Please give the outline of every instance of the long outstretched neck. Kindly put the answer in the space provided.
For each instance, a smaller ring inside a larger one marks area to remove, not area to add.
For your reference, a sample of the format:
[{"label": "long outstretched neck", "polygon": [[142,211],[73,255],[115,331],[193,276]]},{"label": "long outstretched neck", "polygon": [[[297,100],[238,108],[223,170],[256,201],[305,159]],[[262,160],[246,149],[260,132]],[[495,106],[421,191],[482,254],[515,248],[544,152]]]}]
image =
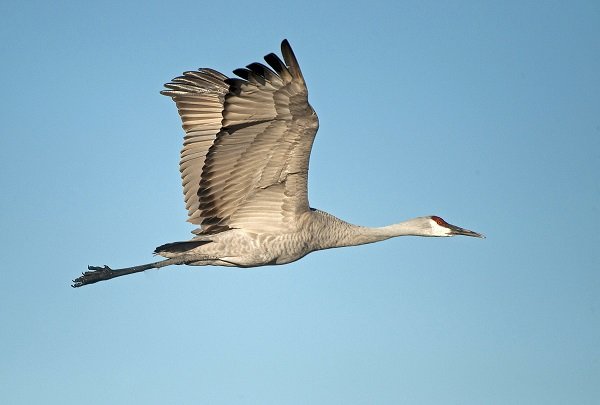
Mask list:
[{"label": "long outstretched neck", "polygon": [[388,226],[371,228],[372,227],[361,227],[348,224],[350,232],[345,235],[346,240],[342,240],[340,246],[348,246],[354,244],[362,244],[371,243],[399,236],[446,237],[460,235],[472,237],[485,238],[482,234],[463,228],[448,223],[438,216],[427,216],[425,217],[419,217]]},{"label": "long outstretched neck", "polygon": [[348,223],[337,218],[332,215],[322,211],[317,210],[311,214],[315,216],[314,227],[309,231],[315,239],[315,244],[317,249],[324,249],[336,247],[351,246],[372,243],[399,236],[405,236],[409,235],[418,236],[432,236],[430,226],[426,218],[416,218],[387,226],[379,227],[371,227],[359,226]]},{"label": "long outstretched neck", "polygon": [[413,219],[390,225],[381,227],[374,227],[354,226],[354,244],[364,244],[377,242],[400,236],[431,236],[430,232],[423,226],[423,220],[420,218]]}]

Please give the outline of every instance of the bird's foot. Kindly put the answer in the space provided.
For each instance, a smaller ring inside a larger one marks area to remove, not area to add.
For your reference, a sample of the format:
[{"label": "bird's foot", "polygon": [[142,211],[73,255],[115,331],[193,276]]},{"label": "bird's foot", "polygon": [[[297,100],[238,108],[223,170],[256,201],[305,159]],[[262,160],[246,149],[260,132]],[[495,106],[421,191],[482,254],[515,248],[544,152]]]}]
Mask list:
[{"label": "bird's foot", "polygon": [[88,271],[84,272],[81,276],[71,281],[74,283],[71,286],[75,288],[105,280],[115,277],[113,270],[109,267],[105,265],[101,267],[99,266],[88,266]]}]

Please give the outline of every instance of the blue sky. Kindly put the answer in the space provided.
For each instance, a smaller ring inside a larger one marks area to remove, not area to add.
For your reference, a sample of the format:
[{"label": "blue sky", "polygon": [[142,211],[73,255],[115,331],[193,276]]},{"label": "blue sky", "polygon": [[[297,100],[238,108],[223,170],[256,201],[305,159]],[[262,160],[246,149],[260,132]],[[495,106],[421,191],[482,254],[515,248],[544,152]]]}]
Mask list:
[{"label": "blue sky", "polygon": [[[4,2],[0,5],[2,117],[0,148],[2,278],[0,284],[0,402],[14,404],[49,403],[72,404],[198,404],[596,404],[600,396],[600,262],[598,258],[600,198],[600,3],[594,2],[324,2],[318,4],[271,2]],[[432,213],[458,225],[487,234],[487,239],[400,238],[378,244],[315,253],[287,266],[246,269],[174,267],[121,278],[75,290],[68,285],[89,264],[119,267],[151,262],[155,246],[191,237],[180,188],[178,155],[183,134],[173,101],[158,94],[163,84],[184,71],[204,66],[228,73],[278,49],[281,39],[288,37],[299,59],[321,124],[310,163],[310,204],[356,224],[381,225]]]}]

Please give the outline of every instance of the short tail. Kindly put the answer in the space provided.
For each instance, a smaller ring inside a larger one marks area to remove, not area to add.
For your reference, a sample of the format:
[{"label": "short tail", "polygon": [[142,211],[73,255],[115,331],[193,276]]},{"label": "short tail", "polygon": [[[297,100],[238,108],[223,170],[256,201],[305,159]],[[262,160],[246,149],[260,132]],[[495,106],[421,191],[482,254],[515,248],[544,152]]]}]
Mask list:
[{"label": "short tail", "polygon": [[182,254],[200,246],[210,243],[210,241],[185,241],[183,242],[175,242],[164,244],[159,246],[155,249],[154,254],[169,253]]}]

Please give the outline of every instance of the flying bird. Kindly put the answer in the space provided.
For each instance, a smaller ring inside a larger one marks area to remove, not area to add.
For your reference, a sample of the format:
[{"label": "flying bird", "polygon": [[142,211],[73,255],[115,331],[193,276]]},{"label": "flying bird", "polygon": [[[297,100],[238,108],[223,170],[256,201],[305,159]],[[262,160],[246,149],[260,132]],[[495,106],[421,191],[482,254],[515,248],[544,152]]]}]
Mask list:
[{"label": "flying bird", "polygon": [[191,240],[164,244],[156,248],[154,253],[167,259],[158,262],[121,269],[112,269],[107,266],[88,266],[88,270],[74,280],[72,286],[77,287],[150,269],[173,265],[253,267],[291,263],[312,252],[325,249],[371,243],[406,235],[436,237],[462,235],[482,238],[482,234],[447,223],[440,216],[425,216],[382,227],[369,227],[353,225],[325,212],[309,207],[307,184],[310,152],[319,125],[317,115],[309,103],[307,87],[298,62],[288,41],[284,40],[281,45],[282,60],[273,52],[264,57],[267,65],[255,62],[233,72],[238,78],[230,78],[212,69],[206,68],[186,72],[172,80],[161,93],[173,99],[181,117],[185,134],[180,157],[180,169],[188,221],[198,226]]}]

